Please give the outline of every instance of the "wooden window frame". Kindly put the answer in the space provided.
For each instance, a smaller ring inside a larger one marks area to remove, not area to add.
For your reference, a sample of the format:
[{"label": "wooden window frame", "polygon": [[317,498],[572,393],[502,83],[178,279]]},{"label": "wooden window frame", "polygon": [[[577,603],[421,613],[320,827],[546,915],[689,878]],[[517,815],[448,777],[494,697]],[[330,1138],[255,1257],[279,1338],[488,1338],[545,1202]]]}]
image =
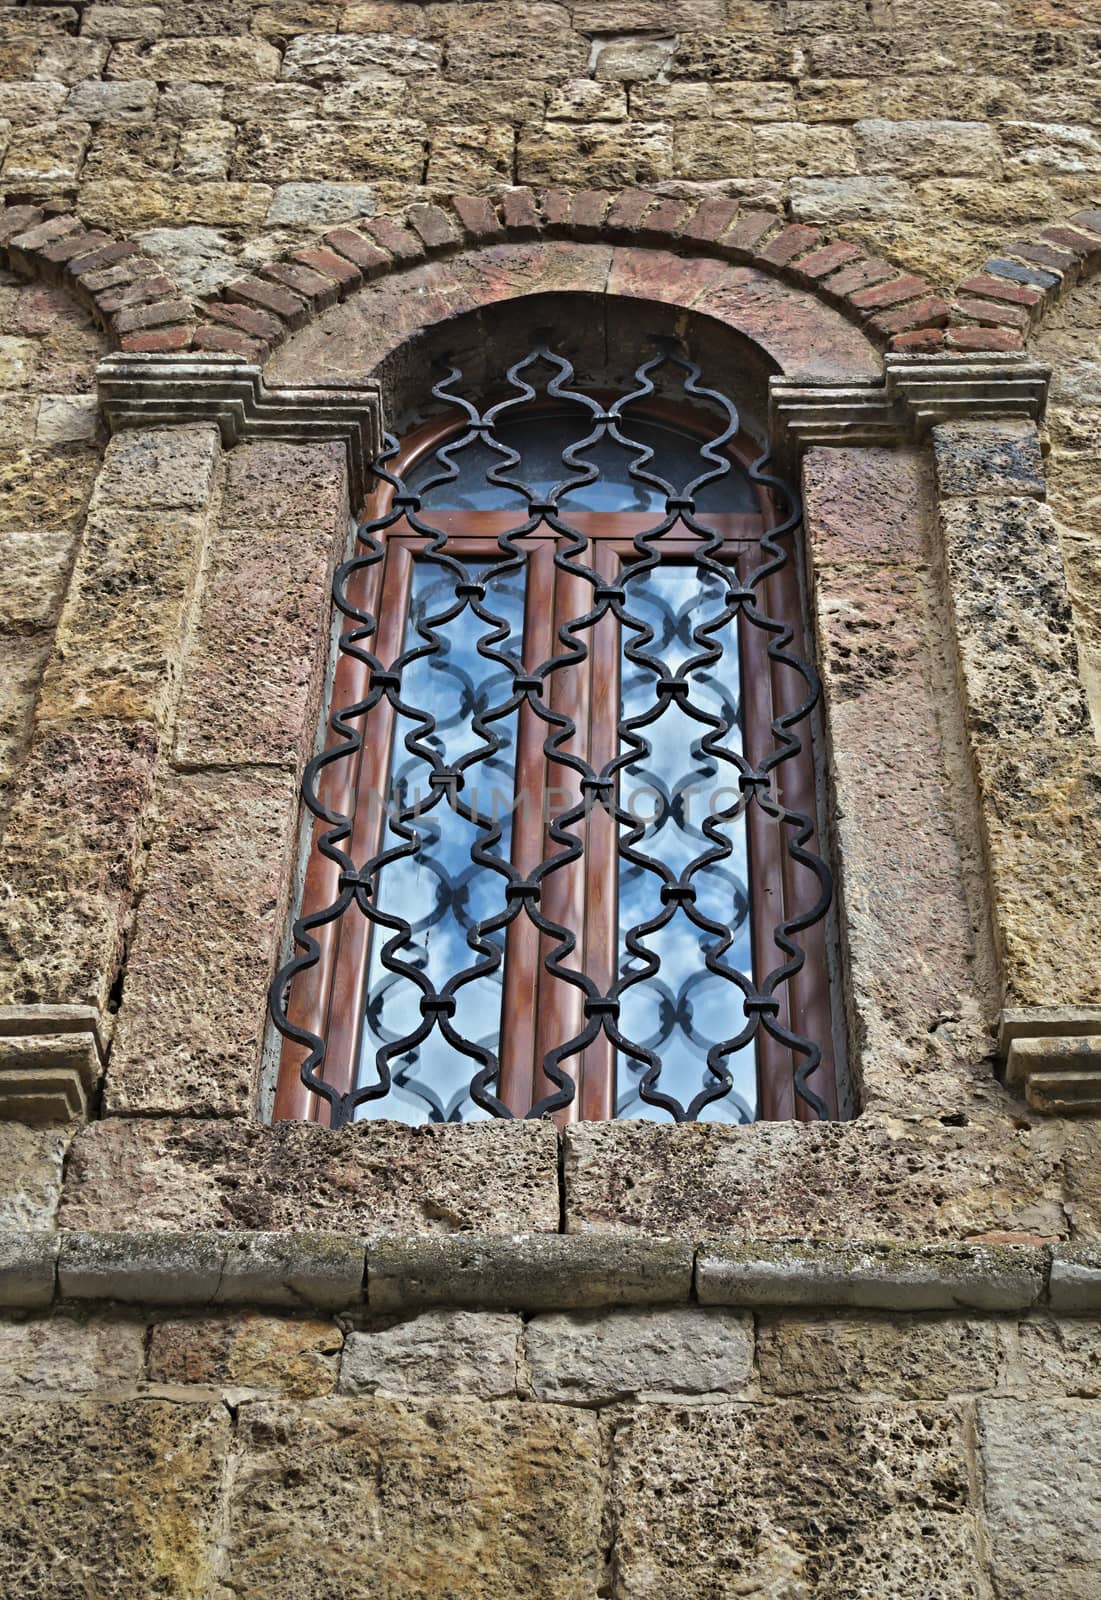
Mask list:
[{"label": "wooden window frame", "polygon": [[[550,1048],[581,1031],[582,993],[571,985],[552,983],[550,1003],[537,1003],[545,937],[525,915],[510,923],[506,944],[498,1098],[518,1117],[555,1088],[540,1066]],[[320,958],[296,976],[288,1000],[288,1021],[326,1040],[323,1080],[344,1094],[354,1089],[365,1008],[372,924],[363,915],[344,915],[315,928]],[[582,859],[547,876],[542,906],[549,919],[585,930],[576,955],[603,990],[610,986],[617,957],[616,824],[598,805],[586,821],[586,847]],[[620,648],[615,620],[608,615],[592,629],[587,671],[551,676],[551,704],[576,722],[579,752],[598,770],[614,756],[618,736]],[[396,712],[385,695],[371,710],[358,757],[327,768],[327,803],[353,820],[345,848],[354,861],[366,861],[379,850],[385,819],[377,798],[387,792]],[[401,518],[383,533],[384,559],[358,569],[349,584],[349,601],[379,621],[369,646],[385,671],[403,650],[416,552],[430,542]],[[747,810],[751,944],[755,982],[786,959],[774,942],[774,927],[795,912],[794,864],[776,829],[757,805]],[[779,1026],[818,1043],[822,1059],[806,1085],[838,1115],[825,928],[821,919],[801,933],[804,967],[777,990]],[[591,586],[554,565],[557,536],[545,525],[519,542],[530,549],[525,589],[523,666],[530,673],[554,653],[557,626],[591,609]],[[772,721],[794,709],[793,685],[768,657],[768,635],[758,626],[738,627],[745,756],[757,768],[773,748]],[[654,525],[654,512],[570,512],[568,523],[590,539],[591,564],[601,577],[615,582],[620,561],[639,554],[632,538]],[[815,1120],[814,1110],[794,1093],[792,1052],[763,1027],[757,1034],[758,1120]],[[604,1031],[580,1057],[568,1060],[578,1090],[556,1123],[615,1118],[615,1055]],[[425,515],[447,536],[447,552],[460,558],[501,559],[498,537],[516,526],[516,511],[433,510]],[[742,571],[761,562],[760,536],[779,520],[767,488],[757,484],[758,513],[707,514],[707,525],[723,536],[723,556]],[[304,1047],[286,1035],[282,1040],[273,1119],[329,1122],[329,1105],[300,1081]],[[799,751],[776,769],[784,805],[812,819],[815,831],[806,848],[818,854],[816,766],[808,731]],[[793,554],[757,589],[767,614],[791,625],[801,645],[806,631],[796,558]],[[515,788],[522,793],[546,782],[545,724],[526,703],[519,709]],[[339,892],[339,867],[316,847],[327,825],[315,820],[299,913],[305,919],[331,905]],[[401,478],[464,427],[450,418],[436,418],[408,434],[388,471]],[[356,655],[342,651],[336,662],[330,703],[346,707],[366,697],[372,669]],[[526,874],[544,858],[545,829],[530,822],[513,833],[512,860]],[[687,408],[653,400],[631,414],[700,432]],[[661,554],[690,561],[699,548],[698,538],[662,536]],[[382,482],[368,498],[362,520],[381,518],[391,507],[393,489]],[[760,453],[741,433],[726,448],[744,470]],[[525,407],[526,418],[562,407]],[[343,743],[330,727],[326,749]],[[567,789],[565,768],[555,792]]]}]

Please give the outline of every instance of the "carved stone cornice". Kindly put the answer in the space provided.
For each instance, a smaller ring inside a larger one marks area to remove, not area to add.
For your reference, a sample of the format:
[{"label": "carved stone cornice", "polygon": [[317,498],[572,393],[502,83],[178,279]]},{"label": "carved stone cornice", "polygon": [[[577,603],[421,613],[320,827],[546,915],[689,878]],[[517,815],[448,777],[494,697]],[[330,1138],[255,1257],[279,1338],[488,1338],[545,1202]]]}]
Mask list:
[{"label": "carved stone cornice", "polygon": [[794,464],[807,446],[890,445],[922,439],[933,426],[954,420],[1043,419],[1051,368],[1022,354],[995,354],[975,358],[886,354],[882,377],[838,381],[774,377],[770,383],[769,435],[778,457]]},{"label": "carved stone cornice", "polygon": [[1002,1013],[999,1038],[999,1053],[1005,1062],[1006,1085],[1023,1092],[1032,1110],[1055,1115],[1082,1114],[1101,1116],[1101,1005],[1008,1009]]},{"label": "carved stone cornice", "polygon": [[383,429],[379,386],[369,381],[356,388],[336,384],[294,388],[268,385],[259,366],[234,357],[205,354],[170,356],[124,353],[107,356],[96,369],[99,400],[110,429],[147,428],[203,421],[217,424],[227,449],[241,440],[268,439],[307,444],[340,440],[347,447],[352,503],[357,506],[363,497],[369,464],[380,452]]}]

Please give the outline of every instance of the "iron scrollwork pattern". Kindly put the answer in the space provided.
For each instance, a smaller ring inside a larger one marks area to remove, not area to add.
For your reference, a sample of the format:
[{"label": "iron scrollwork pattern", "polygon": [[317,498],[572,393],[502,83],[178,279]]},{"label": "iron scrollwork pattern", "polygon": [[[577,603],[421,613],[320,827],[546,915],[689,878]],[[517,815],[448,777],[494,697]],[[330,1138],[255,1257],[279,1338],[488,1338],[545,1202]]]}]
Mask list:
[{"label": "iron scrollwork pattern", "polygon": [[[294,920],[293,954],[270,986],[270,1009],[277,1030],[304,1052],[300,1083],[327,1105],[332,1126],[380,1113],[431,1121],[514,1115],[500,1096],[500,998],[510,928],[521,918],[535,926],[548,979],[581,992],[580,1025],[541,1058],[545,1089],[524,1114],[539,1118],[569,1106],[577,1091],[575,1064],[603,1032],[619,1066],[618,1114],[749,1121],[757,1112],[731,1070],[765,1035],[790,1054],[794,1096],[804,1115],[826,1117],[830,1109],[810,1083],[822,1059],[822,1040],[801,1036],[784,1022],[780,996],[806,961],[801,936],[825,917],[832,889],[810,814],[781,800],[784,766],[805,750],[820,685],[813,665],[800,655],[791,619],[770,614],[765,593],[770,578],[790,563],[801,511],[792,492],[761,457],[744,472],[752,487],[766,487],[779,513],[747,558],[735,566],[699,506],[736,468],[726,447],[739,431],[738,412],[679,347],[666,340],[636,371],[632,390],[611,402],[578,389],[570,363],[542,342],[507,371],[507,397],[483,409],[461,393],[462,374],[451,367],[432,392],[463,421],[461,431],[438,446],[414,490],[389,468],[400,448],[392,437],[372,472],[391,492],[384,512],[358,525],[354,553],[335,571],[333,601],[346,622],[338,650],[363,664],[367,692],[331,712],[329,744],[306,766],[301,796],[316,823],[313,847],[337,869],[331,902]],[[326,1039],[292,1020],[287,1003],[295,982],[319,961],[318,929],[359,916],[371,926],[361,1071],[348,1091],[325,1081]],[[579,958],[577,930],[547,915],[548,885],[583,858],[586,819],[596,805],[614,820],[618,877],[618,951],[611,982],[597,983]],[[510,847],[513,812],[485,798],[514,779],[517,719],[524,707],[540,721],[548,783],[561,773],[575,799],[546,819],[546,849],[531,871],[516,866]],[[359,762],[373,711],[388,702],[394,733],[385,826],[378,851],[358,861],[352,852],[354,814],[328,806],[322,794],[334,764]],[[770,821],[787,858],[815,889],[771,927],[776,962],[754,979],[744,825],[755,809]],[[610,759],[594,764],[554,689],[561,676],[586,664],[596,630],[612,620],[622,644],[619,718]],[[621,451],[627,481],[653,513],[610,579],[570,510],[601,477],[593,455]],[[468,451],[486,458],[485,482],[519,508],[488,561],[461,556],[425,506],[458,482]],[[696,475],[679,484],[662,477],[634,419],[673,373],[686,400],[716,419],[712,436],[699,441]],[[522,662],[523,590],[531,537],[553,535],[555,576],[581,584],[588,606],[555,627],[555,648],[533,670]],[[365,572],[386,560],[386,535],[398,527],[419,540],[402,649],[391,661],[377,654],[379,619],[352,598]],[[760,657],[800,686],[770,720],[768,750],[755,765],[743,751],[738,642],[750,629],[768,642]],[[559,482],[525,482],[512,425],[549,400],[576,419],[575,437],[559,452]],[[669,770],[660,745],[663,719],[680,719],[687,770]],[[640,819],[627,787],[643,780],[659,797],[654,815]],[[664,564],[662,547],[674,537],[692,542],[687,564]],[[678,928],[692,959],[674,962],[663,954]],[[686,776],[707,802],[700,816],[688,814]]]}]

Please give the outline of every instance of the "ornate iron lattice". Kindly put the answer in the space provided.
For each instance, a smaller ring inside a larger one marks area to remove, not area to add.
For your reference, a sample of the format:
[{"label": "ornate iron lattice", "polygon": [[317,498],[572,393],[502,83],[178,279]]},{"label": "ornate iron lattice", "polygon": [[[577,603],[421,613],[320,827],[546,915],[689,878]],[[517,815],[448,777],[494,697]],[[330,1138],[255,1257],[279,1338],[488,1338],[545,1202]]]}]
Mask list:
[{"label": "ornate iron lattice", "polygon": [[[570,363],[542,343],[508,370],[506,397],[483,410],[460,392],[463,375],[452,367],[432,391],[459,425],[405,481],[390,468],[400,450],[392,437],[373,469],[381,511],[357,527],[356,550],[334,575],[334,603],[347,622],[338,649],[361,673],[363,691],[331,712],[328,745],[309,763],[302,783],[322,889],[293,922],[294,953],[272,982],[269,1007],[295,1078],[338,1125],[368,1114],[436,1121],[558,1113],[578,1104],[579,1081],[597,1056],[620,1082],[607,1114],[752,1121],[759,1105],[734,1068],[767,1055],[787,1084],[789,1115],[828,1117],[828,1009],[794,1002],[832,895],[804,779],[818,677],[796,644],[796,618],[769,610],[780,577],[796,593],[792,555],[800,508],[763,455],[742,474],[749,493],[776,508],[750,539],[731,541],[707,511],[739,471],[731,447],[740,427],[735,406],[669,341],[637,369],[632,390],[613,400],[578,389]],[[505,987],[523,937],[540,952],[536,979],[573,1024],[536,1059],[533,1089],[519,1109],[503,1089],[502,1041],[531,1023]],[[676,375],[685,400],[712,420],[687,481],[661,477],[643,420],[660,376]],[[560,912],[569,875],[582,924],[602,894],[586,858],[601,836],[614,884],[615,959],[591,962],[586,929]],[[609,451],[622,462],[636,524],[604,548],[577,507],[595,494]],[[457,539],[447,515],[477,456],[503,524],[491,543]],[[553,484],[530,471],[514,425],[551,404],[571,424]],[[541,793],[537,859],[524,860],[518,745],[537,720],[544,786],[558,789],[557,809]],[[532,661],[530,573],[537,540],[554,571],[552,647]],[[385,556],[399,538],[411,551],[402,625],[385,650]],[[588,705],[586,726],[563,685],[583,670],[598,701],[607,670],[617,676],[618,702],[602,731]],[[331,976],[335,945],[354,936],[362,970],[353,1018],[342,1014]],[[341,1082],[326,1058],[335,1030],[354,1036],[353,1063]],[[367,854],[356,855],[366,800],[382,808]],[[386,794],[364,797],[364,762],[387,772]],[[631,783],[657,797],[652,816],[639,818]],[[804,778],[792,804],[784,776],[801,765]],[[827,1019],[816,1035],[796,1025],[810,1014]],[[742,690],[758,706],[748,738]]]}]

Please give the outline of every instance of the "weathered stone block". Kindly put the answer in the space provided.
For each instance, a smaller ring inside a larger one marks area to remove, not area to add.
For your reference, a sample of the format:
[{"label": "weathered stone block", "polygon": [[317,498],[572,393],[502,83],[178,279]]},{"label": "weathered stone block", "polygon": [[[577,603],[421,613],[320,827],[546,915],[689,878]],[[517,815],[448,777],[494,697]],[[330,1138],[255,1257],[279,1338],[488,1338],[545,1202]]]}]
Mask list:
[{"label": "weathered stone block", "polygon": [[226,1257],[225,1242],[213,1233],[153,1233],[134,1231],[116,1233],[71,1231],[62,1235],[58,1269],[59,1293],[65,1299],[157,1304],[207,1304],[215,1299]]},{"label": "weathered stone block", "polygon": [[[1017,1332],[1017,1369],[1014,1375],[1016,1387],[1029,1394],[1058,1395],[1080,1398],[1101,1398],[1101,1321],[1088,1317],[1056,1317],[1038,1315],[1020,1323]],[[1095,1269],[1095,1289],[1101,1290],[1101,1265],[1101,1261]],[[1101,1311],[1101,1292],[1096,1292],[1093,1301],[1093,1312]],[[1060,1285],[1060,1296],[1064,1295],[1068,1285],[1065,1278]],[[1071,1304],[1072,1311],[1086,1307]]]},{"label": "weathered stone block", "polygon": [[814,568],[854,562],[866,564],[919,565],[927,562],[934,515],[931,462],[924,451],[868,447],[860,449],[810,447],[802,458],[802,481],[805,526]]},{"label": "weathered stone block", "polygon": [[1006,1354],[1003,1330],[995,1321],[929,1316],[883,1316],[855,1318],[828,1312],[804,1317],[768,1315],[760,1319],[757,1348],[761,1385],[766,1392],[783,1395],[854,1394],[888,1394],[911,1400],[943,1399],[956,1395],[989,1391],[1003,1382]]},{"label": "weathered stone block", "polygon": [[18,1322],[0,1321],[0,1391],[30,1396],[43,1393],[72,1394],[136,1384],[145,1374],[145,1331],[143,1322],[119,1317],[57,1315]]},{"label": "weathered stone block", "polygon": [[300,224],[307,225],[333,225],[352,218],[373,215],[376,209],[376,191],[372,185],[346,182],[283,183],[276,189],[265,221],[272,225]]},{"label": "weathered stone block", "polygon": [[31,529],[54,530],[72,526],[83,515],[97,467],[95,455],[36,448],[14,452],[0,463],[0,528],[21,531]]},{"label": "weathered stone block", "polygon": [[985,122],[918,120],[891,121],[870,119],[855,124],[861,170],[869,174],[887,173],[924,178],[931,173],[996,178],[1001,171],[1002,149],[995,131]]},{"label": "weathered stone block", "polygon": [[671,1594],[691,1594],[694,1600],[722,1600],[741,1592],[825,1600],[866,1593],[888,1600],[980,1600],[979,1547],[969,1488],[969,1446],[965,1417],[953,1407],[782,1403],[777,1405],[640,1406],[617,1433],[612,1485],[616,1593],[625,1600],[658,1600]]},{"label": "weathered stone block", "polygon": [[98,401],[93,395],[43,395],[40,401],[35,436],[38,446],[51,446],[95,439],[100,423]]},{"label": "weathered stone block", "polygon": [[565,1129],[566,1226],[572,1232],[646,1233],[701,1238],[718,1235],[734,1240],[833,1239],[955,1240],[991,1232],[1023,1232],[1060,1238],[1066,1231],[1058,1157],[1045,1134],[1002,1125],[950,1127],[934,1123],[912,1125],[866,1115],[855,1122],[828,1124],[760,1124],[737,1128],[698,1124],[663,1127],[642,1123],[581,1124]]},{"label": "weathered stone block", "polygon": [[158,823],[147,868],[147,885],[130,942],[121,1009],[106,1091],[112,1114],[251,1115],[255,1102],[266,1014],[266,995],[282,930],[296,798],[292,774],[255,769],[174,775],[162,790]]},{"label": "weathered stone block", "polygon": [[88,79],[73,88],[66,103],[66,114],[94,123],[109,121],[148,122],[154,117],[157,97],[157,85],[151,81],[134,80],[115,83]]},{"label": "weathered stone block", "polygon": [[230,1493],[226,1580],[238,1592],[304,1593],[327,1600],[363,1591],[364,1575],[392,1600],[421,1600],[434,1589],[486,1600],[568,1600],[594,1593],[603,1573],[600,1540],[600,1452],[596,1418],[557,1407],[500,1403],[490,1408],[459,1401],[416,1405],[342,1397],[293,1408],[269,1402],[243,1405],[240,1428],[242,1456]]},{"label": "weathered stone block", "polygon": [[517,1392],[517,1367],[522,1323],[520,1317],[507,1312],[427,1311],[406,1321],[349,1333],[341,1363],[339,1389],[352,1395],[409,1396],[459,1396],[471,1399],[488,1400],[511,1397]]},{"label": "weathered stone block", "polygon": [[1041,500],[1045,498],[1047,489],[1039,436],[1035,423],[1003,421],[955,422],[934,427],[931,432],[940,497],[1015,496],[1027,495]]},{"label": "weathered stone block", "polygon": [[50,1229],[54,1226],[61,1190],[63,1162],[70,1135],[60,1128],[31,1128],[15,1122],[2,1122],[0,1126],[0,1220],[0,1230],[10,1232],[22,1229]]},{"label": "weathered stone block", "polygon": [[532,1391],[538,1399],[572,1404],[601,1405],[644,1394],[743,1394],[753,1375],[754,1339],[752,1317],[685,1306],[667,1309],[611,1311],[596,1315],[553,1313],[534,1317],[525,1328],[524,1345]]},{"label": "weathered stone block", "polygon": [[0,1306],[7,1308],[34,1309],[49,1305],[54,1297],[59,1243],[56,1234],[43,1230],[52,1226],[52,1220],[29,1230],[10,1229],[0,1234]]},{"label": "weathered stone block", "polygon": [[359,81],[374,74],[393,73],[405,76],[423,73],[439,66],[441,59],[440,47],[413,38],[377,33],[367,36],[350,36],[346,34],[312,34],[300,36],[292,40],[283,57],[282,77],[292,80],[318,82],[335,81]]},{"label": "weathered stone block", "polygon": [[351,124],[333,120],[311,122],[309,140],[303,140],[297,123],[248,124],[240,130],[235,149],[232,174],[233,178],[282,184],[283,180],[345,181],[361,185],[371,180],[418,181],[423,170],[427,128],[419,121],[393,119],[389,122]]},{"label": "weathered stone block", "polygon": [[522,129],[517,152],[517,177],[522,184],[566,183],[574,186],[615,188],[636,184],[647,185],[673,176],[673,133],[668,124],[594,122],[590,124],[547,123],[542,129]]},{"label": "weathered stone block", "polygon": [[88,1592],[106,1597],[155,1593],[169,1600],[193,1600],[211,1589],[220,1509],[220,1488],[231,1423],[224,1406],[183,1406],[157,1401],[44,1403],[39,1400],[0,1406],[0,1493],[19,1513],[0,1534],[0,1587],[27,1600],[58,1600],[72,1575]]},{"label": "weathered stone block", "polygon": [[1061,1600],[1092,1600],[1101,1582],[1101,1405],[1091,1401],[1029,1402],[1009,1399],[982,1401],[979,1406],[979,1439],[985,1480],[984,1501],[997,1600],[1047,1600],[1057,1594]]},{"label": "weathered stone block", "polygon": [[530,1310],[579,1309],[618,1304],[657,1304],[688,1298],[692,1273],[692,1250],[688,1243],[666,1239],[577,1239],[554,1233],[496,1237],[483,1234],[442,1238],[380,1237],[368,1247],[368,1305],[372,1312],[393,1312],[432,1304],[496,1307]]},{"label": "weathered stone block", "polygon": [[151,1332],[149,1352],[149,1379],[157,1384],[218,1386],[239,1390],[276,1390],[304,1399],[331,1393],[335,1383],[343,1335],[335,1323],[308,1317],[274,1317],[249,1310],[231,1316],[176,1319],[156,1323]]},{"label": "weathered stone block", "polygon": [[210,500],[219,453],[218,430],[211,424],[191,424],[167,429],[125,430],[115,435],[108,445],[92,499],[92,510],[123,509],[148,512],[152,506],[162,510],[201,511]]},{"label": "weathered stone block", "polygon": [[263,82],[279,76],[281,60],[279,51],[264,40],[248,37],[207,36],[203,37],[163,39],[144,48],[129,46],[116,47],[111,54],[109,73],[111,78],[145,79],[161,82],[188,82],[241,85]]},{"label": "weathered stone block", "polygon": [[1075,1247],[1065,1245],[1057,1248],[1053,1257],[1050,1279],[1050,1301],[1054,1310],[1067,1313],[1082,1313],[1101,1312],[1101,1251],[1094,1246],[1082,1245]]},{"label": "weathered stone block", "polygon": [[187,1119],[167,1121],[109,1119],[90,1126],[75,1140],[68,1169],[63,1221],[66,1228],[129,1229],[229,1228],[270,1231],[317,1229],[368,1236],[460,1232],[558,1231],[557,1137],[549,1125],[531,1122],[412,1127],[376,1121],[333,1132],[311,1123],[261,1124]]}]

